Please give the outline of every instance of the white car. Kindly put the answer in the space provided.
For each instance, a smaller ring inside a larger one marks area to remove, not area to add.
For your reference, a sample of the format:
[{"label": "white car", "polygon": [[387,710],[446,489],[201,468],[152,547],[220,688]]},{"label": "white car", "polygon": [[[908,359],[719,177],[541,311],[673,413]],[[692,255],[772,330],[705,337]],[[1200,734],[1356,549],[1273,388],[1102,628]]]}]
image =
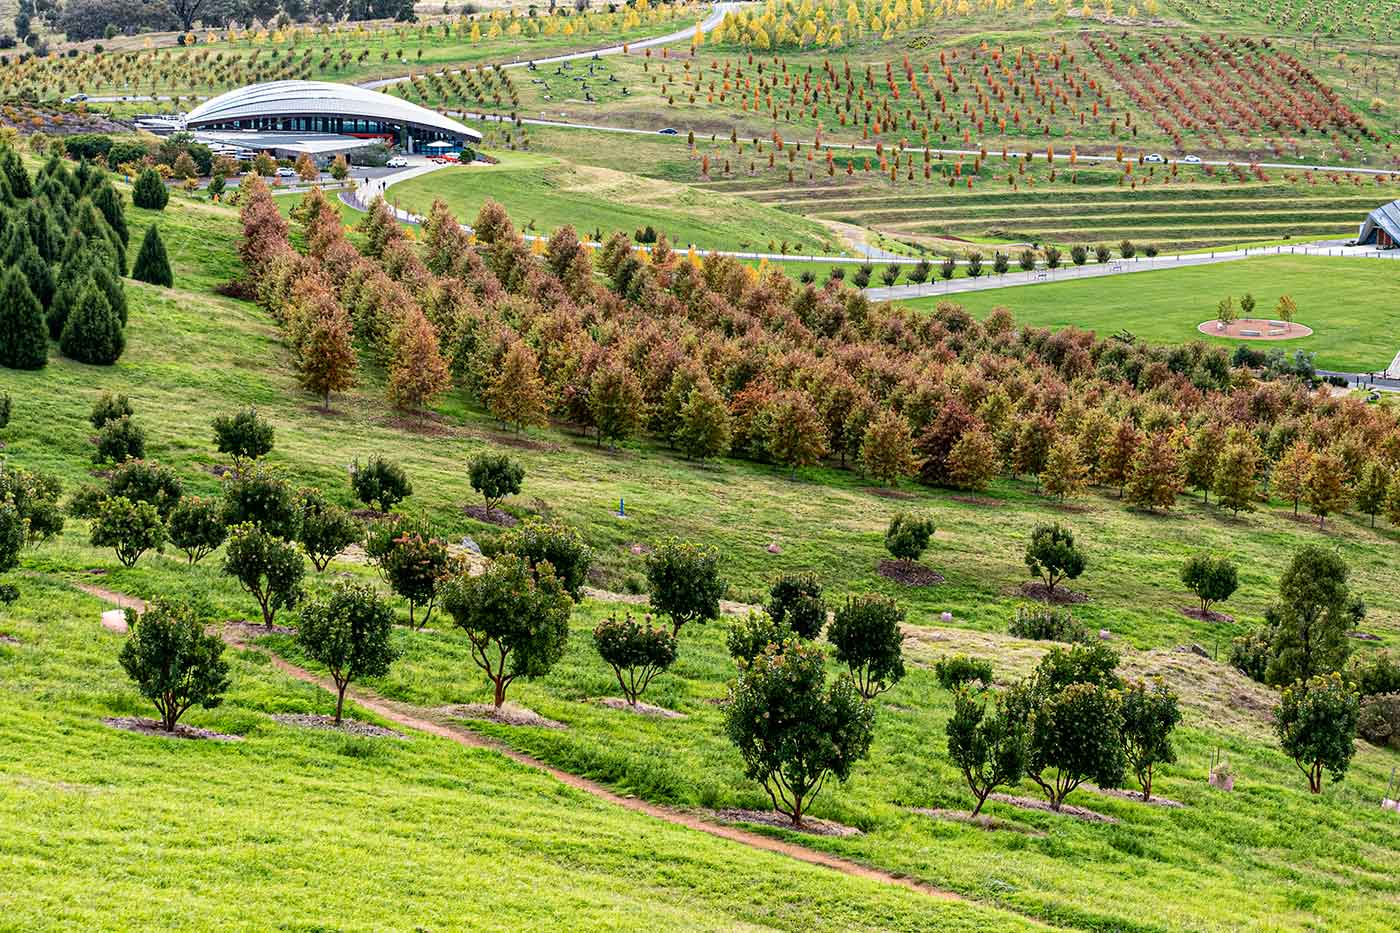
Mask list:
[{"label": "white car", "polygon": [[385,164],[387,168],[403,168],[408,166],[408,160],[401,156],[391,157]]},{"label": "white car", "polygon": [[1163,157],[1160,154],[1152,153],[1144,156],[1144,163],[1163,163],[1164,161]]},{"label": "white car", "polygon": [[1187,155],[1181,159],[1181,161],[1190,164],[1200,164],[1202,160],[1198,156],[1192,155]]},{"label": "white car", "polygon": [[86,93],[77,93],[64,99],[64,103],[76,103],[86,101],[90,98]]},{"label": "white car", "polygon": [[279,167],[276,172],[276,176],[280,178],[293,178],[297,177],[297,172],[293,169],[289,167]]}]

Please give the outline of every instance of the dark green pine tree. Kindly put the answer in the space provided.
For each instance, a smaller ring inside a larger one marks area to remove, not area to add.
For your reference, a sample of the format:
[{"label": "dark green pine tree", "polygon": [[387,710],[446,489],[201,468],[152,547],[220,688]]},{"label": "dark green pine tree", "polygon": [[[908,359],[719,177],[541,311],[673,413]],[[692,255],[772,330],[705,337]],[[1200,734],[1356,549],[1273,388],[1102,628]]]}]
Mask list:
[{"label": "dark green pine tree", "polygon": [[37,249],[32,244],[21,254],[17,267],[25,277],[32,294],[39,301],[42,308],[47,308],[53,300],[55,285],[51,267],[40,255]]},{"label": "dark green pine tree", "polygon": [[121,195],[109,181],[103,179],[91,196],[93,204],[97,207],[111,228],[118,236],[123,246],[129,245],[129,231],[126,223]]},{"label": "dark green pine tree", "polygon": [[66,239],[56,223],[51,212],[45,204],[36,200],[31,200],[25,205],[22,218],[30,240],[35,246],[44,260],[51,263],[59,259]]},{"label": "dark green pine tree", "polygon": [[132,270],[132,279],[166,287],[173,286],[173,275],[165,248],[156,226],[148,226]]},{"label": "dark green pine tree", "polygon": [[69,313],[60,338],[60,349],[64,355],[76,361],[96,365],[111,365],[119,358],[124,348],[124,336],[121,324],[101,288],[89,278],[77,294],[75,305]]},{"label": "dark green pine tree", "polygon": [[31,179],[23,164],[21,157],[11,147],[5,147],[3,154],[0,158],[0,166],[7,178],[11,192],[16,198],[27,199],[33,195],[33,188]]},{"label": "dark green pine tree", "polygon": [[168,200],[168,190],[161,176],[152,167],[143,170],[133,188],[133,202],[136,207],[158,210],[163,210]]},{"label": "dark green pine tree", "polygon": [[112,270],[119,276],[126,275],[125,245],[100,212],[89,200],[83,199],[77,206],[75,229],[91,242],[107,242],[111,248],[107,252],[113,260]]},{"label": "dark green pine tree", "polygon": [[48,346],[41,306],[30,290],[24,275],[17,268],[11,267],[0,280],[0,365],[10,368],[32,370],[46,366]]}]

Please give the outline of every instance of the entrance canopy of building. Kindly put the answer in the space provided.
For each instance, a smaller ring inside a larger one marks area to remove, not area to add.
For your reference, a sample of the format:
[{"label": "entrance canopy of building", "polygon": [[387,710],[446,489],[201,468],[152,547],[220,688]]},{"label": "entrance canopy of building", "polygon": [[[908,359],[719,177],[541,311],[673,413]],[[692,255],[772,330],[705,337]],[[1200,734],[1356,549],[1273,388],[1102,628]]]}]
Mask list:
[{"label": "entrance canopy of building", "polygon": [[194,134],[197,141],[207,145],[228,147],[255,152],[267,152],[278,158],[295,158],[305,153],[314,158],[323,160],[335,155],[381,144],[387,141],[377,137],[358,137],[335,134],[265,132],[250,130],[196,130]]},{"label": "entrance canopy of building", "polygon": [[1358,245],[1369,245],[1374,244],[1382,248],[1392,248],[1400,244],[1400,199],[1373,210],[1361,226],[1357,241]]}]

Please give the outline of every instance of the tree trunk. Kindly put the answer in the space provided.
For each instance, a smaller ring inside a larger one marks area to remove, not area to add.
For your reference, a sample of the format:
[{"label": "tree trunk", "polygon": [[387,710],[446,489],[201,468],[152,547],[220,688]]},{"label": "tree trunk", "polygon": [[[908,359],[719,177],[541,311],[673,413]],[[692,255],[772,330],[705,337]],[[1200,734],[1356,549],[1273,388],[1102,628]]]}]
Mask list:
[{"label": "tree trunk", "polygon": [[1151,787],[1153,778],[1152,767],[1150,764],[1144,772],[1143,789],[1143,797],[1144,803],[1150,802]]},{"label": "tree trunk", "polygon": [[494,704],[497,709],[502,708],[505,698],[505,685],[504,678],[493,678],[494,686]]},{"label": "tree trunk", "polygon": [[349,681],[338,684],[338,693],[334,719],[335,725],[339,726],[342,721],[342,713],[346,690]]},{"label": "tree trunk", "polygon": [[802,798],[800,795],[795,797],[791,818],[792,826],[797,827],[802,826],[802,817],[803,813]]},{"label": "tree trunk", "polygon": [[977,801],[971,816],[975,819],[979,814],[991,790],[988,791],[977,795]]}]

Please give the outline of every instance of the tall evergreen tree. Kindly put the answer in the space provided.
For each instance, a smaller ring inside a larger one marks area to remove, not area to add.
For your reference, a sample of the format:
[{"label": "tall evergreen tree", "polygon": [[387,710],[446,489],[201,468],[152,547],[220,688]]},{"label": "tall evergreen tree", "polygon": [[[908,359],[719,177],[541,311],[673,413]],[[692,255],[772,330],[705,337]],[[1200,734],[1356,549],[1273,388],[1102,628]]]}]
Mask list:
[{"label": "tall evergreen tree", "polygon": [[96,365],[111,365],[119,358],[124,348],[124,336],[119,319],[100,287],[90,279],[78,293],[74,306],[69,313],[60,338],[60,349],[64,355],[76,361]]},{"label": "tall evergreen tree", "polygon": [[126,223],[121,195],[110,182],[104,179],[96,188],[91,197],[93,204],[101,213],[111,228],[117,235],[124,247],[129,243],[129,230]]},{"label": "tall evergreen tree", "polygon": [[55,289],[54,277],[49,263],[42,258],[36,248],[31,244],[19,258],[17,265],[19,270],[24,276],[32,295],[39,301],[41,308],[46,308],[51,304]]},{"label": "tall evergreen tree", "polygon": [[30,290],[24,275],[12,266],[0,280],[0,364],[8,368],[34,370],[46,365],[48,347],[41,306]]},{"label": "tall evergreen tree", "polygon": [[161,176],[152,168],[147,168],[140,174],[133,188],[133,203],[136,207],[157,210],[163,210],[168,201],[169,193]]},{"label": "tall evergreen tree", "polygon": [[151,225],[144,236],[141,247],[132,270],[132,279],[166,287],[173,285],[173,275],[165,248],[156,225]]}]

